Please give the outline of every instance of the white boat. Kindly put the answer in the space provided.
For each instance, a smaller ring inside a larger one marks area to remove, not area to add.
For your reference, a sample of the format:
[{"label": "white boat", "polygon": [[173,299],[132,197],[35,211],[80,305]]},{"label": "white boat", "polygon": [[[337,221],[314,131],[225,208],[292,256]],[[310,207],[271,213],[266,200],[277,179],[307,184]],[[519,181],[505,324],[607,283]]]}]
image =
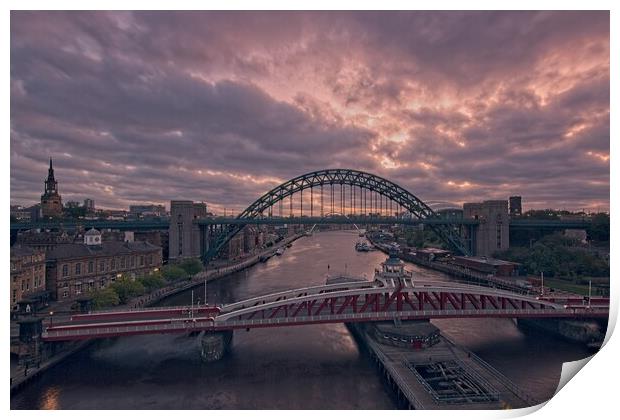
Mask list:
[{"label": "white boat", "polygon": [[356,251],[361,252],[367,252],[371,250],[370,245],[366,242],[361,240],[357,242],[355,246]]},{"label": "white boat", "polygon": [[276,255],[281,256],[284,252],[284,248],[278,248],[276,251]]}]

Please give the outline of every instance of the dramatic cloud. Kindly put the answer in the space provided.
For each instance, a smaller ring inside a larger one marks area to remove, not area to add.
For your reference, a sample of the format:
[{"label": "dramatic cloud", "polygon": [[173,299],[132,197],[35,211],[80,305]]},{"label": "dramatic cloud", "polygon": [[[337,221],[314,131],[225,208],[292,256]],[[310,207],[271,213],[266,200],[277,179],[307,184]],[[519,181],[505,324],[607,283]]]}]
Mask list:
[{"label": "dramatic cloud", "polygon": [[40,199],[49,155],[53,157],[64,201],[93,197],[99,207],[120,208],[139,202],[167,203],[171,199],[204,200],[219,212],[225,207],[239,211],[265,191],[294,176],[317,169],[343,167],[366,170],[394,180],[427,201],[454,203],[523,195],[526,207],[609,208],[609,14],[605,12],[275,12],[12,12],[11,21],[11,203],[30,204]]}]

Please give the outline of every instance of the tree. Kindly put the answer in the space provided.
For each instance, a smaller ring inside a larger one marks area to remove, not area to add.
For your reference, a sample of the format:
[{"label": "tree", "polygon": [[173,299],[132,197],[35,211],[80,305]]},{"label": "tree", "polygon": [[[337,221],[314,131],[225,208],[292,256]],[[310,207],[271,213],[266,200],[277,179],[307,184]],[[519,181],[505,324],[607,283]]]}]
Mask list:
[{"label": "tree", "polygon": [[147,275],[138,279],[138,280],[145,288],[148,292],[162,287],[166,284],[161,274],[157,273],[155,274]]},{"label": "tree", "polygon": [[162,268],[162,273],[163,277],[168,281],[175,281],[188,276],[187,272],[179,266],[175,265],[168,265]]},{"label": "tree", "polygon": [[72,201],[68,201],[64,207],[64,214],[70,218],[75,219],[86,216],[86,208],[82,207],[78,202]]},{"label": "tree", "polygon": [[194,258],[190,259],[187,259],[181,262],[179,265],[188,275],[192,276],[202,271],[203,267],[202,263],[198,259]]},{"label": "tree", "polygon": [[90,293],[90,296],[93,300],[93,305],[95,309],[100,309],[112,306],[117,306],[120,302],[119,296],[113,288],[106,288],[104,289],[100,289]]},{"label": "tree", "polygon": [[139,296],[145,292],[145,287],[138,281],[133,280],[128,277],[124,276],[118,279],[113,283],[112,287],[119,297],[120,303],[124,304],[128,302],[132,297]]},{"label": "tree", "polygon": [[591,225],[587,230],[587,232],[589,239],[599,242],[608,242],[610,239],[610,218],[609,214],[603,213],[598,213],[592,217],[592,221]]}]

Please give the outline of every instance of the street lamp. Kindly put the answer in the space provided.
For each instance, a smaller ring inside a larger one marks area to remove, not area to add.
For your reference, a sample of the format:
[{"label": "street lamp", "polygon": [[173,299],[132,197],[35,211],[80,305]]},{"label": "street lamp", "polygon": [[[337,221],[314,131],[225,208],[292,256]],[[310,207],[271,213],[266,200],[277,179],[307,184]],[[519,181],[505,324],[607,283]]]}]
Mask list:
[{"label": "street lamp", "polygon": [[50,318],[50,329],[53,325],[53,319],[52,317],[54,313],[55,312],[51,311],[49,312]]}]

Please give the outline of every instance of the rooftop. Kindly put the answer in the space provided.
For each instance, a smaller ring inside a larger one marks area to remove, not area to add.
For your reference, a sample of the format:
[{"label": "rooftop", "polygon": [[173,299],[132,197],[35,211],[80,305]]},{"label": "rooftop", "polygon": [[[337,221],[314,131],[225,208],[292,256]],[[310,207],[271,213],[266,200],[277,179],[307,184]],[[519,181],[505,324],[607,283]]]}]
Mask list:
[{"label": "rooftop", "polygon": [[455,259],[458,260],[465,260],[475,262],[488,264],[493,265],[519,265],[519,263],[503,260],[493,258],[483,257],[474,257],[460,256],[456,256]]},{"label": "rooftop", "polygon": [[80,243],[62,244],[47,252],[46,260],[51,260],[77,258],[87,256],[111,256],[127,254],[140,251],[145,252],[157,250],[161,248],[146,241],[125,242],[119,241],[111,241],[109,242],[104,242],[100,245],[95,247]]}]

